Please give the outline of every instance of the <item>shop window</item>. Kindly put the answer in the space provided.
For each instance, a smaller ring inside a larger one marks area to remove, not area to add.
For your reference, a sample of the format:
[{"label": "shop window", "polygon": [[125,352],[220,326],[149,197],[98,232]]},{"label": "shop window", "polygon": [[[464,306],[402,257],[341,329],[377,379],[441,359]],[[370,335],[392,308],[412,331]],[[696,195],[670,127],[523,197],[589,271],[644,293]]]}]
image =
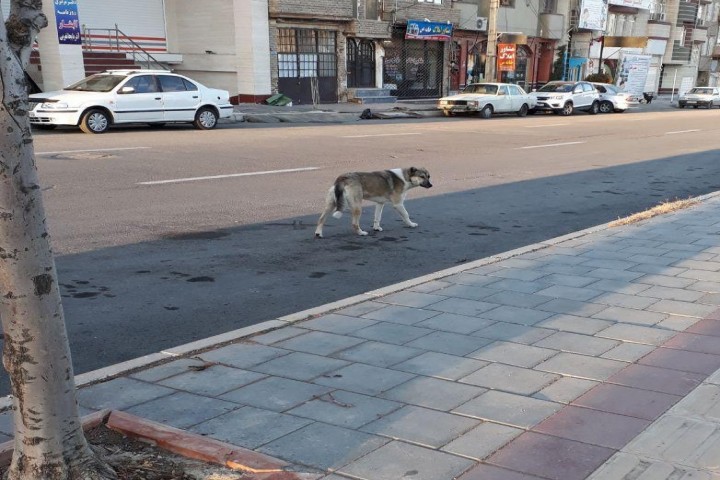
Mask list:
[{"label": "shop window", "polygon": [[277,46],[278,50],[278,73],[280,78],[289,78],[332,77],[336,76],[336,39],[334,31],[302,29],[279,29]]},{"label": "shop window", "polygon": [[380,15],[379,0],[365,0],[365,18],[369,20],[380,20]]}]

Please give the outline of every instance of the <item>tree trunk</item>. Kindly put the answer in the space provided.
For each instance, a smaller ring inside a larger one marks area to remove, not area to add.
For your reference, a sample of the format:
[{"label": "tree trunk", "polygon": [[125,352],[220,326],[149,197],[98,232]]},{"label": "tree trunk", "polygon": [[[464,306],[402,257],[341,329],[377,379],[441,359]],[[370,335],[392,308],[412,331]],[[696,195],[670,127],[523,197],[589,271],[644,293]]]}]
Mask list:
[{"label": "tree trunk", "polygon": [[11,14],[5,24],[0,24],[0,155],[0,313],[4,335],[3,363],[10,376],[15,410],[15,449],[8,475],[9,480],[47,480],[113,479],[117,476],[107,465],[97,459],[84,438],[76,401],[74,377],[53,256],[48,233],[37,172],[28,114],[29,107],[24,71],[32,42],[40,29],[47,25],[40,0],[12,0]]}]

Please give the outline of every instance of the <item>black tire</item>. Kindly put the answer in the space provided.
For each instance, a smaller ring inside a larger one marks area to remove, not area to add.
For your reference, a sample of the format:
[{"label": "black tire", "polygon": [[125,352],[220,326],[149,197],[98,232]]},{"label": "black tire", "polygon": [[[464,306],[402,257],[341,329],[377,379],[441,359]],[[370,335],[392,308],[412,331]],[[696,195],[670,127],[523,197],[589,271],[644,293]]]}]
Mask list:
[{"label": "black tire", "polygon": [[528,111],[529,116],[530,115],[535,115],[537,112],[538,111],[534,108],[530,109]]},{"label": "black tire", "polygon": [[79,125],[81,130],[86,133],[97,134],[101,134],[107,132],[111,123],[110,117],[104,110],[98,109],[91,109],[83,114]]},{"label": "black tire", "polygon": [[706,106],[707,109],[711,109],[712,107],[712,102],[708,102]]},{"label": "black tire", "polygon": [[574,110],[574,106],[572,102],[566,102],[562,109],[562,110],[559,111],[559,114],[563,116],[569,116],[573,114]]},{"label": "black tire", "polygon": [[614,111],[614,108],[612,102],[608,101],[603,101],[600,105],[599,109],[601,114],[602,113],[610,113]]},{"label": "black tire", "polygon": [[521,117],[525,117],[529,112],[529,108],[528,108],[527,104],[523,104],[520,108],[517,113],[517,116]]},{"label": "black tire", "polygon": [[152,123],[148,124],[150,128],[158,129],[163,128],[166,126],[166,123],[162,122],[160,123]]},{"label": "black tire", "polygon": [[217,112],[213,109],[209,107],[202,107],[197,111],[193,125],[196,129],[204,130],[208,130],[212,129],[216,127],[218,122],[218,116]]},{"label": "black tire", "polygon": [[700,107],[698,105],[694,105],[693,107],[694,109],[698,109]]},{"label": "black tire", "polygon": [[588,112],[591,115],[595,115],[599,113],[599,102],[595,101],[596,102],[593,102]]},{"label": "black tire", "polygon": [[489,105],[485,105],[481,110],[480,109],[479,116],[484,119],[489,119],[492,117],[493,113],[493,109],[492,105],[488,104]]},{"label": "black tire", "polygon": [[685,104],[679,104],[678,107],[679,108],[683,109],[685,108]]},{"label": "black tire", "polygon": [[58,125],[46,124],[32,124],[31,127],[32,128],[40,130],[54,130],[57,126]]}]

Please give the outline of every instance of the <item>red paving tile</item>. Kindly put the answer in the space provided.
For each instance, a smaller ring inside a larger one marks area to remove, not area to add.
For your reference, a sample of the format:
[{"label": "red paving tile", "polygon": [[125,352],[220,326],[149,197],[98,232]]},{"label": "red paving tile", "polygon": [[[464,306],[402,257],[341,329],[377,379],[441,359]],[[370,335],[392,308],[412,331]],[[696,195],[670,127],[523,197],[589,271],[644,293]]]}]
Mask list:
[{"label": "red paving tile", "polygon": [[[694,373],[709,375],[715,372],[720,366],[720,355],[715,355],[684,350],[677,350],[670,348],[665,348],[661,347],[642,358],[638,363],[648,365]],[[720,342],[720,337],[714,340]]]},{"label": "red paving tile", "polygon": [[486,464],[480,464],[471,469],[467,472],[459,477],[458,480],[539,480],[541,477],[512,471]]},{"label": "red paving tile", "polygon": [[608,383],[618,384],[632,387],[675,395],[686,395],[701,383],[706,377],[706,375],[644,365],[636,364],[625,368],[608,379]]},{"label": "red paving tile", "polygon": [[707,335],[700,335],[682,332],[677,334],[665,343],[663,347],[685,350],[702,353],[706,353],[720,355],[720,343],[716,337]]},{"label": "red paving tile", "polygon": [[614,454],[615,450],[556,437],[532,432],[526,432],[487,459],[487,463],[513,470],[553,480],[583,480]]},{"label": "red paving tile", "polygon": [[720,321],[717,319],[703,319],[696,323],[692,326],[685,330],[685,333],[691,333],[703,335],[720,336]]},{"label": "red paving tile", "polygon": [[611,384],[602,384],[595,387],[581,397],[574,401],[572,405],[582,406],[606,412],[629,416],[652,421],[656,419],[683,397],[679,396]]},{"label": "red paving tile", "polygon": [[582,407],[567,406],[532,429],[532,431],[543,433],[590,444],[619,450],[649,425],[650,421]]}]

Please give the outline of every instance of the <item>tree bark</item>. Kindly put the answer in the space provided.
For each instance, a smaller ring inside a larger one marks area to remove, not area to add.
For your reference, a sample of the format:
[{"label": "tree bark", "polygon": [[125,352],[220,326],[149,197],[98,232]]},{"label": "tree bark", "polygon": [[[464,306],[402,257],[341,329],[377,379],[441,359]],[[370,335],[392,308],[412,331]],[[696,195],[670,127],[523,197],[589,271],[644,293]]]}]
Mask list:
[{"label": "tree bark", "polygon": [[87,444],[81,426],[76,399],[74,377],[53,255],[50,243],[34,155],[34,150],[28,115],[29,107],[24,69],[28,62],[32,43],[40,29],[47,25],[40,0],[12,0],[10,16],[4,24],[0,23],[0,161],[0,313],[4,335],[3,363],[10,377],[15,411],[15,449],[8,475],[9,480],[93,480],[117,478],[113,470],[97,458]]}]

